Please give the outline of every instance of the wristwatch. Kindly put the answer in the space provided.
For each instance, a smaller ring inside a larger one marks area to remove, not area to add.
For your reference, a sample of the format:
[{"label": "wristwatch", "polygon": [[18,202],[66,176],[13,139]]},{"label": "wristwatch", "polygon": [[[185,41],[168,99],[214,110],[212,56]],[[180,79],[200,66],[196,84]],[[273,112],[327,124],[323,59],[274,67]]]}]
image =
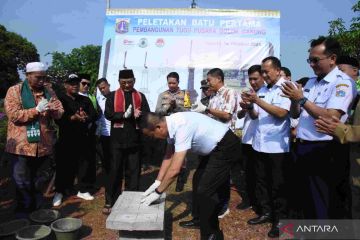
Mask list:
[{"label": "wristwatch", "polygon": [[306,97],[302,97],[304,98],[301,98],[298,102],[301,107],[303,107],[306,102],[308,99]]}]

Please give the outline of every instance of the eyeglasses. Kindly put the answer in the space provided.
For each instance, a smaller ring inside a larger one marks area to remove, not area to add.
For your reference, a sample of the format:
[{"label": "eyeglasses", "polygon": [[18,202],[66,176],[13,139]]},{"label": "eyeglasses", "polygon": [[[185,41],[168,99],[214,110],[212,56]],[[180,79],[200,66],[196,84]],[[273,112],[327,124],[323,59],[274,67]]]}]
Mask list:
[{"label": "eyeglasses", "polygon": [[312,63],[317,64],[319,61],[324,60],[330,57],[328,56],[324,58],[315,57],[311,57],[307,59],[307,63],[310,64]]},{"label": "eyeglasses", "polygon": [[80,83],[84,86],[90,86],[90,83],[86,82],[82,82]]}]

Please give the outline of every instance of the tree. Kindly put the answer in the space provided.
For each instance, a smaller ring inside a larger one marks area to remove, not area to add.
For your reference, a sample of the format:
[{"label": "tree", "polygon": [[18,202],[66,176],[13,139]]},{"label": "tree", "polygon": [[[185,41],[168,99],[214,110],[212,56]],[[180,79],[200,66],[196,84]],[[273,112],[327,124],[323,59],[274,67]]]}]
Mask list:
[{"label": "tree", "polygon": [[101,53],[101,46],[87,45],[79,48],[75,48],[68,54],[61,52],[52,52],[52,64],[48,70],[48,74],[52,80],[59,83],[65,79],[69,74],[74,73],[83,73],[90,74],[91,78],[92,91],[95,87],[94,84],[97,79],[100,59]]},{"label": "tree", "polygon": [[39,55],[36,48],[34,44],[30,42],[25,38],[13,32],[9,32],[3,25],[0,25],[0,98],[4,98],[9,87],[19,82],[20,80],[19,71],[25,72],[27,62],[39,61]]},{"label": "tree", "polygon": [[352,9],[355,13],[355,17],[352,18],[350,26],[348,29],[345,27],[345,23],[343,19],[339,18],[329,22],[330,26],[329,35],[337,39],[340,43],[342,47],[344,54],[354,57],[360,60],[360,4],[360,0],[355,4],[353,5]]}]

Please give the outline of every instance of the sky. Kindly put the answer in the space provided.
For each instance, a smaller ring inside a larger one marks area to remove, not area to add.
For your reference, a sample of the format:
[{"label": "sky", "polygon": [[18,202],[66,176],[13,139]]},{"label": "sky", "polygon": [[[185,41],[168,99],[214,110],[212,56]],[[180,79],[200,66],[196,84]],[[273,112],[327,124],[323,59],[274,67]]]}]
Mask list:
[{"label": "sky", "polygon": [[[46,53],[57,51],[69,53],[74,48],[89,44],[100,45],[102,44],[106,7],[106,0],[0,0],[0,23],[10,31],[16,32],[35,44],[40,55],[41,61],[51,63],[51,55]],[[304,76],[313,76],[313,72],[306,62],[308,55],[309,41],[321,35],[327,35],[329,27],[328,22],[337,18],[343,18],[348,25],[351,18],[355,16],[351,8],[358,0],[238,0],[195,0],[199,8],[218,9],[242,9],[275,10],[280,11],[281,17],[281,59],[282,65],[287,67],[292,71],[293,79],[298,79]],[[115,0],[111,0],[111,8],[190,8],[191,0]]]}]

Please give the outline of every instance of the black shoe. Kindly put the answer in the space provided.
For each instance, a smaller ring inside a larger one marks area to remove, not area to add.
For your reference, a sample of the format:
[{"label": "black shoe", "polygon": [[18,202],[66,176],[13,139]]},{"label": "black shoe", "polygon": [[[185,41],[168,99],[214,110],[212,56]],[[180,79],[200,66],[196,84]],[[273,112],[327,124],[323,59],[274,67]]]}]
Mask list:
[{"label": "black shoe", "polygon": [[279,237],[280,225],[278,222],[277,223],[273,223],[271,229],[268,233],[268,237],[273,238],[277,238]]},{"label": "black shoe", "polygon": [[202,236],[201,239],[202,240],[224,240],[223,232],[222,231],[218,231],[220,232],[209,234],[211,235],[206,236]]},{"label": "black shoe", "polygon": [[271,221],[270,213],[269,215],[268,213],[263,215],[262,215],[258,217],[248,220],[248,222],[246,222],[250,225],[254,225],[266,223]]},{"label": "black shoe", "polygon": [[184,228],[195,229],[200,229],[200,221],[198,219],[194,219],[194,217],[192,220],[179,222],[179,225]]},{"label": "black shoe", "polygon": [[251,207],[250,203],[248,201],[244,201],[242,202],[235,207],[240,210],[245,210]]}]

